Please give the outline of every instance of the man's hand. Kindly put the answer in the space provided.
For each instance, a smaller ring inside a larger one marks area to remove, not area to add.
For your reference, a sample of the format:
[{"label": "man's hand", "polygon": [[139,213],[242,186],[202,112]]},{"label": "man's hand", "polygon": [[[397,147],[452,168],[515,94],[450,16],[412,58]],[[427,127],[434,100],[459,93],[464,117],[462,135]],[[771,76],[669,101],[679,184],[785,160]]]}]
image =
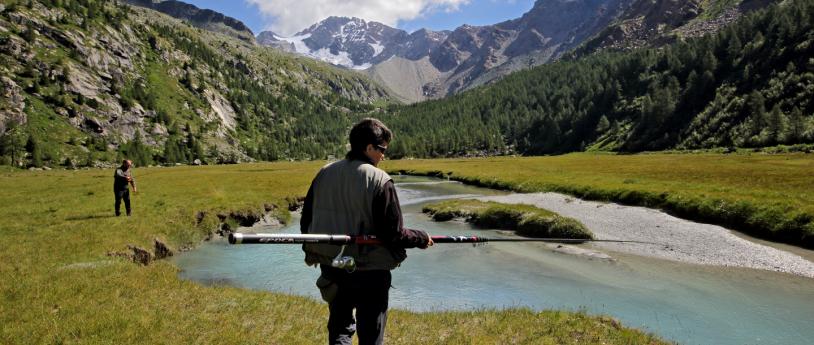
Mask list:
[{"label": "man's hand", "polygon": [[430,236],[428,236],[428,242],[425,248],[423,249],[429,248],[429,247],[434,245],[434,242]]}]

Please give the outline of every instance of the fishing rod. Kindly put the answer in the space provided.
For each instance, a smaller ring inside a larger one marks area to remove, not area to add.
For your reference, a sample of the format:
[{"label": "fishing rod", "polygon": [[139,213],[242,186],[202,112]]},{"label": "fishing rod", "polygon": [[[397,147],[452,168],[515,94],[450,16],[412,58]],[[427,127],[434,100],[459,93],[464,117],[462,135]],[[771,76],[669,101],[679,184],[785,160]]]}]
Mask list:
[{"label": "fishing rod", "polygon": [[[279,234],[257,233],[231,233],[228,238],[229,244],[296,244],[315,243],[341,245],[341,250],[333,260],[330,266],[352,272],[357,268],[355,258],[344,254],[346,246],[351,244],[364,245],[379,245],[384,243],[373,235],[355,235],[307,234]],[[492,242],[534,242],[567,243],[577,244],[588,242],[604,242],[649,244],[660,245],[656,243],[630,240],[571,239],[567,238],[493,238],[474,236],[429,236],[434,243],[470,243],[474,244]]]},{"label": "fishing rod", "polygon": [[[304,234],[280,234],[258,233],[231,233],[228,240],[230,244],[295,244],[314,243],[344,245],[350,244],[373,245],[379,245],[383,244],[376,236],[370,235],[356,235]],[[564,238],[494,238],[475,236],[429,236],[434,243],[474,243],[501,242],[541,242],[573,244],[578,244],[588,242],[598,242],[631,243],[661,245],[657,243],[629,240],[576,239]]]}]

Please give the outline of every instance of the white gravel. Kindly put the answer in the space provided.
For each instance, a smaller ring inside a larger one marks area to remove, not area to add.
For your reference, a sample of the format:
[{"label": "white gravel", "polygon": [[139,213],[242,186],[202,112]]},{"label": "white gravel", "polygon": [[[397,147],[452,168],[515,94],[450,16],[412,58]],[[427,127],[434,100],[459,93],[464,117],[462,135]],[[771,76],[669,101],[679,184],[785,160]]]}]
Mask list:
[{"label": "white gravel", "polygon": [[503,196],[483,197],[477,199],[514,204],[529,204],[555,212],[561,215],[577,219],[592,231],[597,239],[630,240],[653,242],[664,245],[631,244],[625,243],[592,243],[597,247],[613,251],[697,264],[744,267],[789,273],[802,276],[814,278],[814,263],[795,254],[752,242],[737,236],[730,231],[720,226],[698,223],[674,217],[661,211],[642,207],[623,206],[618,204],[586,201],[558,193],[533,193],[531,194],[512,194]]}]

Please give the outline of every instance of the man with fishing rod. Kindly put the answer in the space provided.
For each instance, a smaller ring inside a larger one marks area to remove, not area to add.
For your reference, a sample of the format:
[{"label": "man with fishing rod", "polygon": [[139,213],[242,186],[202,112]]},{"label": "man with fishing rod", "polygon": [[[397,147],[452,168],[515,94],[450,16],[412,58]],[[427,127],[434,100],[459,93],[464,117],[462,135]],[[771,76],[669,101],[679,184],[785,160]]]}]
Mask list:
[{"label": "man with fishing rod", "polygon": [[120,216],[121,212],[120,211],[121,201],[124,200],[126,215],[131,216],[131,205],[128,184],[132,186],[134,193],[137,193],[136,184],[131,172],[132,161],[124,159],[120,167],[116,169],[114,176],[115,213],[116,216]]},{"label": "man with fishing rod", "polygon": [[306,234],[319,234],[365,236],[375,236],[377,244],[348,243],[343,245],[320,243],[304,243],[305,260],[308,265],[319,265],[321,274],[316,283],[324,299],[328,302],[330,315],[328,320],[329,344],[350,344],[354,333],[358,332],[360,345],[383,343],[391,281],[391,273],[406,257],[406,248],[426,248],[434,243],[426,232],[404,228],[400,207],[393,181],[387,173],[377,167],[381,161],[394,134],[378,119],[367,118],[357,123],[350,131],[349,139],[351,148],[345,159],[329,164],[322,168],[312,182],[305,200],[301,221],[301,233]]}]

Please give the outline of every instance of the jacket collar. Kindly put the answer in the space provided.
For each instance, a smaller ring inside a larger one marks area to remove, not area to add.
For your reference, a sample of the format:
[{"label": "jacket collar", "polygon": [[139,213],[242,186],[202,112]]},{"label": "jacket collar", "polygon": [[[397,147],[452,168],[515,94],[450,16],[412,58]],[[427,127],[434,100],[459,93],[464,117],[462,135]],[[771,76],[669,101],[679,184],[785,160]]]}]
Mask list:
[{"label": "jacket collar", "polygon": [[359,160],[372,165],[373,164],[371,160],[363,153],[353,151],[349,151],[346,155],[346,159],[351,160]]}]

